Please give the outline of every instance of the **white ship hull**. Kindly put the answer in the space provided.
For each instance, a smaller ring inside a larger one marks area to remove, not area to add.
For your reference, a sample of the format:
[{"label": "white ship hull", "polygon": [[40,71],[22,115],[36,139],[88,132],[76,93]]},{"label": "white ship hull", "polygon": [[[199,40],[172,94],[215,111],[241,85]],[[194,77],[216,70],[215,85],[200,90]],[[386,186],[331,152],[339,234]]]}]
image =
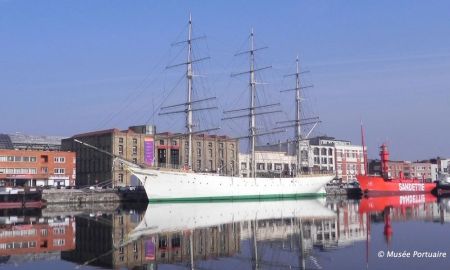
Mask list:
[{"label": "white ship hull", "polygon": [[151,169],[128,168],[141,182],[144,187],[150,201],[192,200],[210,200],[233,199],[258,199],[281,198],[291,198],[305,196],[315,196],[323,194],[323,187],[335,176],[331,175],[305,176],[290,178],[247,178],[185,172],[164,171]]},{"label": "white ship hull", "polygon": [[129,235],[129,239],[136,239],[142,236],[160,233],[182,231],[209,227],[217,225],[247,221],[298,218],[306,219],[335,218],[336,213],[324,206],[324,199],[310,199],[294,200],[260,201],[240,202],[193,203],[175,203],[149,204],[143,219],[135,229]]}]

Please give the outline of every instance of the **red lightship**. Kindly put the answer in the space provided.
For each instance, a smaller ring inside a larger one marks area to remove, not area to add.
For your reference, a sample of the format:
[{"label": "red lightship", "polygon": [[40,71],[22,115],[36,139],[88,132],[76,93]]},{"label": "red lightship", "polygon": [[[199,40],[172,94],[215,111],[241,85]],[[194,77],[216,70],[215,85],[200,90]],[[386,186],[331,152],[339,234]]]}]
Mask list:
[{"label": "red lightship", "polygon": [[389,178],[388,167],[389,153],[385,144],[383,144],[380,151],[381,163],[382,176],[374,176],[360,175],[356,177],[358,181],[361,189],[364,194],[378,195],[401,194],[424,193],[430,193],[436,188],[436,184],[432,182],[427,182],[423,179],[405,179],[401,173],[399,178]]}]

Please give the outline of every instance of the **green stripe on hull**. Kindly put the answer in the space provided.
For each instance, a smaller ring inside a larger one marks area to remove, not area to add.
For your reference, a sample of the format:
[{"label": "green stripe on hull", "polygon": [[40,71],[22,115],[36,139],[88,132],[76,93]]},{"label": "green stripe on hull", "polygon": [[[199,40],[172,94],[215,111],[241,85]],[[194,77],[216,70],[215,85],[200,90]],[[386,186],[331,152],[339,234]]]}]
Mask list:
[{"label": "green stripe on hull", "polygon": [[295,199],[299,199],[312,198],[323,197],[327,194],[313,193],[302,193],[300,194],[281,194],[259,195],[253,195],[231,196],[205,197],[194,197],[178,198],[156,199],[149,199],[149,203],[162,202],[198,202],[213,201],[211,202],[218,201],[248,201],[255,200],[253,201],[264,200],[272,200]]}]

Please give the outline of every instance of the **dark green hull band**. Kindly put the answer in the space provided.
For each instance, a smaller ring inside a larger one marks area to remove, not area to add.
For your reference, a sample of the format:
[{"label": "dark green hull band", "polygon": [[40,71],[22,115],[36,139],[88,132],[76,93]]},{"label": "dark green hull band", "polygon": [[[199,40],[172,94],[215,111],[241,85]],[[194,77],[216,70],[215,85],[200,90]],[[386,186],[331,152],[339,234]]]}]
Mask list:
[{"label": "dark green hull band", "polygon": [[284,194],[262,195],[255,195],[233,196],[207,197],[199,197],[197,198],[193,197],[189,198],[163,199],[149,199],[149,203],[165,203],[188,202],[212,202],[235,201],[268,201],[273,200],[296,199],[302,199],[323,197],[327,194],[309,193],[304,193],[302,194]]}]

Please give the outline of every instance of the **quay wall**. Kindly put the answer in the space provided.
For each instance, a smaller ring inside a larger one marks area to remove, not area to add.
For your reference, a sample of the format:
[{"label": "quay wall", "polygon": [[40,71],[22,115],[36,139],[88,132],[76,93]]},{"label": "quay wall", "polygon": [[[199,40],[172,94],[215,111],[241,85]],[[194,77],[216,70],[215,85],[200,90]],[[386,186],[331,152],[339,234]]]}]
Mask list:
[{"label": "quay wall", "polygon": [[42,194],[42,199],[48,204],[80,204],[91,203],[120,202],[122,197],[114,190],[62,190],[44,190]]}]

